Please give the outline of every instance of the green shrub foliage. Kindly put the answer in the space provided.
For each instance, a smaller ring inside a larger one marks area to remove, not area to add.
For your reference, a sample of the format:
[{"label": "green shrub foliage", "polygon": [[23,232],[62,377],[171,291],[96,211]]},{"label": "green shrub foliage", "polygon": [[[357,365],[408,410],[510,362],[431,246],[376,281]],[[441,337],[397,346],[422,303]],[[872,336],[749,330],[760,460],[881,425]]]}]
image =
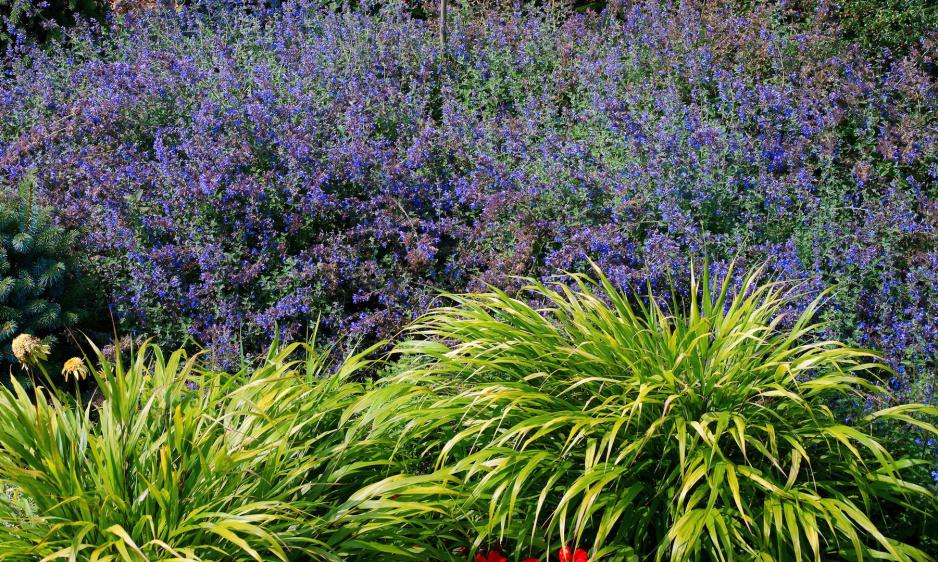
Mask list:
[{"label": "green shrub foliage", "polygon": [[923,40],[934,43],[934,36],[938,29],[938,4],[930,0],[843,0],[838,3],[836,16],[844,32],[844,38],[848,41],[858,42],[862,47],[869,50],[873,57],[882,57],[886,48],[895,57],[904,56],[912,49],[917,47],[926,53],[932,49],[921,49]]},{"label": "green shrub foliage", "polygon": [[54,332],[64,327],[73,326],[82,316],[81,307],[82,285],[75,276],[72,248],[77,232],[53,224],[51,212],[35,201],[35,184],[28,180],[22,184],[18,196],[0,198],[0,362],[15,362],[10,347],[11,340],[18,334],[26,333],[52,341]]},{"label": "green shrub foliage", "polygon": [[44,41],[52,35],[59,35],[58,30],[63,26],[73,25],[76,21],[76,16],[81,16],[102,19],[106,12],[106,4],[99,0],[48,0],[41,2],[30,0],[0,0],[0,17],[10,25],[0,25],[0,48],[15,41],[14,34],[17,32],[24,33],[26,37],[32,40]]}]

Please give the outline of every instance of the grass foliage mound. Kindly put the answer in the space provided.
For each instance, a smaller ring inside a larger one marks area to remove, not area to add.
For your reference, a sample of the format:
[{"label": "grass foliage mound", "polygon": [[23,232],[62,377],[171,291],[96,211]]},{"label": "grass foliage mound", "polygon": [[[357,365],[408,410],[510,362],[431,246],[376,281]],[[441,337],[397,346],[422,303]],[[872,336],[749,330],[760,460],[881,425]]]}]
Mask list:
[{"label": "grass foliage mound", "polygon": [[682,305],[675,297],[669,315],[652,299],[635,307],[601,274],[599,288],[583,276],[572,286],[528,286],[540,308],[501,292],[455,297],[453,306],[437,309],[412,328],[417,339],[400,349],[435,358],[428,367],[398,375],[384,392],[407,398],[407,406],[388,401],[399,415],[388,416],[382,430],[399,441],[401,450],[417,450],[436,459],[436,484],[455,495],[442,499],[429,490],[427,496],[448,506],[450,516],[475,521],[478,533],[516,541],[526,553],[568,544],[585,545],[601,560],[696,560],[703,559],[822,560],[885,557],[903,560],[926,558],[916,548],[893,541],[886,521],[903,509],[917,510],[931,500],[931,492],[903,479],[902,470],[916,461],[894,459],[874,431],[885,419],[920,426],[912,413],[938,414],[936,408],[910,405],[878,410],[849,426],[831,411],[835,403],[885,393],[868,378],[879,369],[870,353],[810,337],[820,328],[811,322],[817,300],[787,329],[778,328],[784,308],[801,294],[785,284],[756,285],[752,274],[734,295],[727,282],[713,288],[707,275]]}]

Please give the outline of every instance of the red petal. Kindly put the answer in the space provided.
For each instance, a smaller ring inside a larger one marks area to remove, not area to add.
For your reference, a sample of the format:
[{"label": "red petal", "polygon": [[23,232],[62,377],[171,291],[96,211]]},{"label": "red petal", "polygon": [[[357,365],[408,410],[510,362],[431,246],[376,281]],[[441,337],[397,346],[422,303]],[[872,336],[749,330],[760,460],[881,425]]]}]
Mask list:
[{"label": "red petal", "polygon": [[529,559],[525,559],[521,562],[539,562],[538,559],[532,558],[527,558]]},{"label": "red petal", "polygon": [[493,550],[489,552],[488,562],[506,562],[505,560],[497,550]]},{"label": "red petal", "polygon": [[582,549],[577,549],[575,553],[574,552],[573,562],[588,562],[588,555],[586,551]]},{"label": "red petal", "polygon": [[487,562],[486,558],[482,555],[480,554],[476,556],[476,562]]},{"label": "red petal", "polygon": [[559,552],[558,557],[559,555],[560,562],[574,562],[573,555],[571,550],[569,546],[564,546]]}]

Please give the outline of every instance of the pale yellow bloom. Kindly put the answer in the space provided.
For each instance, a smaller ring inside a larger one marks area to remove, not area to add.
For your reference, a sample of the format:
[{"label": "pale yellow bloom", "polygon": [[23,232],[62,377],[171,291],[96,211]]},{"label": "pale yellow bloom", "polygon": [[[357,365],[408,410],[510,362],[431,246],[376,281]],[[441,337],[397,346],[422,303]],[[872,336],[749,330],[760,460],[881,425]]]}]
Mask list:
[{"label": "pale yellow bloom", "polygon": [[62,371],[62,372],[67,382],[70,375],[74,375],[78,379],[84,380],[87,376],[89,372],[82,359],[77,357],[67,360]]},{"label": "pale yellow bloom", "polygon": [[28,334],[21,334],[12,341],[11,347],[14,355],[24,368],[30,364],[34,364],[39,360],[47,360],[47,355],[50,351],[50,347],[42,342],[39,338]]}]

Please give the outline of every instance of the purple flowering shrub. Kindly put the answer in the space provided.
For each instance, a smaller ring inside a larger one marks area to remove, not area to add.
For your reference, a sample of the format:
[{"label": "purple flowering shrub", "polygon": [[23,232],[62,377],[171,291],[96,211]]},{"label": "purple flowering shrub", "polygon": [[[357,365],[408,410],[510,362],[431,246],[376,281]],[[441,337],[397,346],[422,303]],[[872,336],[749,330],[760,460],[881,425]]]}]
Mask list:
[{"label": "purple flowering shrub", "polygon": [[671,277],[686,285],[689,260],[708,261],[716,277],[736,258],[740,270],[770,257],[770,272],[786,278],[810,278],[813,290],[837,285],[823,313],[829,335],[884,352],[898,372],[892,388],[931,400],[938,333],[938,118],[935,109],[936,85],[925,66],[938,49],[931,35],[885,73],[842,40],[830,12],[820,9],[799,26],[784,25],[768,10],[743,17],[704,1],[675,4],[650,2],[557,20],[536,13],[454,12],[447,51],[442,54],[434,26],[389,8],[368,12],[322,13],[288,4],[282,15],[215,10],[126,17],[101,37],[86,29],[68,49],[18,50],[8,55],[0,90],[0,161],[6,185],[34,169],[48,201],[56,205],[66,223],[87,225],[87,244],[124,324],[174,344],[191,335],[230,360],[265,346],[276,324],[289,337],[302,337],[320,315],[327,336],[392,337],[442,290],[518,287],[515,275],[543,277],[585,269],[589,256],[618,284],[667,286]]}]

